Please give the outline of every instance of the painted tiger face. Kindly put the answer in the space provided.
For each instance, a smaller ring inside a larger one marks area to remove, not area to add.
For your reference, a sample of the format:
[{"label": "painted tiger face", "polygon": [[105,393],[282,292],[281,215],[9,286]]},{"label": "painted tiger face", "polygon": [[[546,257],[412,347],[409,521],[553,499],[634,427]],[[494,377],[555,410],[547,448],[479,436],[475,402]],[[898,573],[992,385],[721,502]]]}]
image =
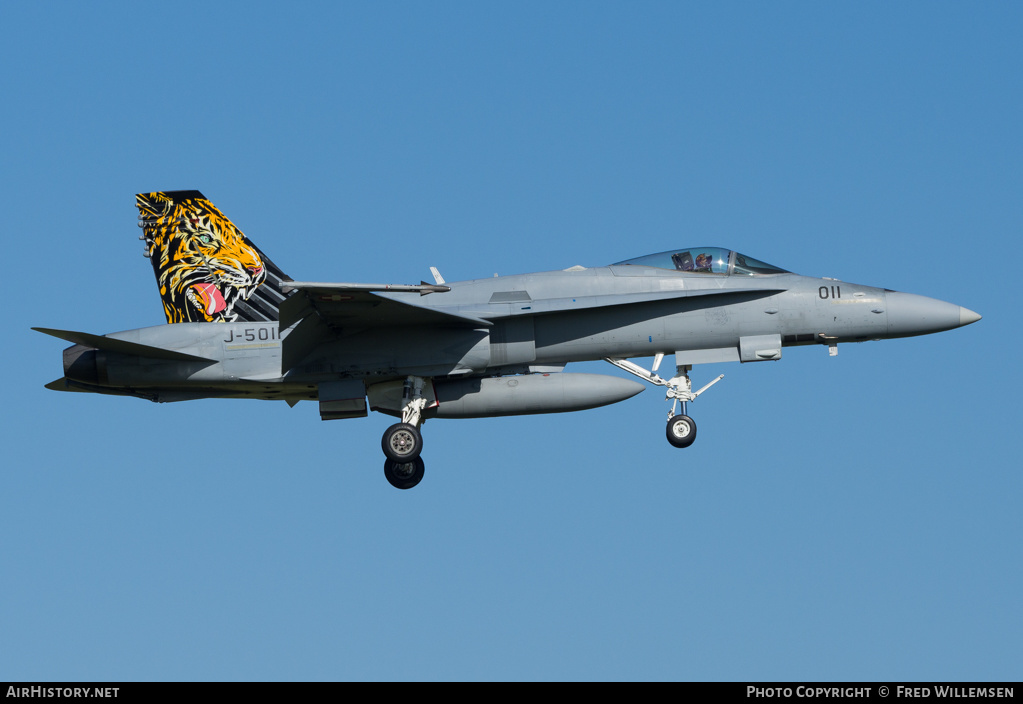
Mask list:
[{"label": "painted tiger face", "polygon": [[160,192],[137,195],[136,200],[149,256],[154,268],[168,322],[230,322],[238,318],[233,308],[238,300],[245,300],[266,279],[266,268],[258,252],[237,227],[210,202],[197,192]]}]

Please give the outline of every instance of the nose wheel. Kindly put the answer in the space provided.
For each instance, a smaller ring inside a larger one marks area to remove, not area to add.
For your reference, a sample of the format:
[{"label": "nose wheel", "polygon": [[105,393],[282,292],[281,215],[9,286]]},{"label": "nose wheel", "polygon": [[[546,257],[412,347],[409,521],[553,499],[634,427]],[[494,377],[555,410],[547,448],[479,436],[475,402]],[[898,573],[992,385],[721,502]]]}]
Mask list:
[{"label": "nose wheel", "polygon": [[666,431],[667,441],[676,448],[684,448],[689,446],[695,441],[697,429],[695,423],[692,418],[686,415],[678,415],[668,419]]}]

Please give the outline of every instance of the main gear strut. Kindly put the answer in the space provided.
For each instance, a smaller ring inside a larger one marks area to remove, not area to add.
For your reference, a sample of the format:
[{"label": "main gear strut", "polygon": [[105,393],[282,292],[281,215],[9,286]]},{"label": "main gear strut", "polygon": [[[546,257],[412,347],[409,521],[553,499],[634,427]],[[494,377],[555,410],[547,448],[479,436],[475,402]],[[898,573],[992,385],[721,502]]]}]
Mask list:
[{"label": "main gear strut", "polygon": [[423,377],[410,376],[405,379],[402,396],[402,422],[390,426],[384,433],[382,439],[382,449],[387,459],[385,463],[385,474],[392,485],[404,489],[413,487],[422,479],[425,465],[420,457],[423,445],[422,435],[419,429],[424,421],[422,414],[428,403],[422,392],[426,381]]}]

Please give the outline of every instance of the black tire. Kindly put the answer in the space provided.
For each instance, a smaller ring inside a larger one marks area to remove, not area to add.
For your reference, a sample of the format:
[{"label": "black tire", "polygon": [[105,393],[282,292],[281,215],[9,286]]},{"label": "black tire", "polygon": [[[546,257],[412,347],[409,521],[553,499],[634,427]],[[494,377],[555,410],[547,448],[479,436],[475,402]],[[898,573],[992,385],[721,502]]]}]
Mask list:
[{"label": "black tire", "polygon": [[670,444],[677,448],[684,448],[690,446],[695,441],[697,432],[696,424],[691,417],[684,415],[677,415],[668,420],[666,431],[666,436]]},{"label": "black tire", "polygon": [[408,463],[418,457],[422,450],[423,444],[422,437],[418,429],[413,424],[399,423],[389,427],[382,436],[382,450],[387,458],[397,463]]},{"label": "black tire", "polygon": [[406,490],[415,487],[422,480],[425,470],[425,464],[421,457],[416,457],[413,461],[400,463],[385,459],[384,470],[385,476],[390,484],[396,488]]}]

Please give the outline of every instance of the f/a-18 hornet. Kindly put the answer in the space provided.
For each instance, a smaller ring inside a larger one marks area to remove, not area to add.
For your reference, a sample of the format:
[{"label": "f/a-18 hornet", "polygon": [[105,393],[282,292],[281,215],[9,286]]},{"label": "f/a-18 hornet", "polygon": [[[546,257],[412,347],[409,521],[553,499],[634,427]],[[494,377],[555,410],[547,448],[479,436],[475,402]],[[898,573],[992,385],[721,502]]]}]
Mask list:
[{"label": "f/a-18 hornet", "polygon": [[[363,417],[370,409],[401,418],[384,432],[385,475],[393,486],[406,489],[417,485],[424,474],[422,424],[429,418],[470,418],[583,410],[626,400],[644,389],[643,384],[618,376],[563,372],[569,362],[603,359],[646,382],[666,389],[668,442],[681,449],[694,443],[697,428],[686,407],[724,375],[693,392],[689,372],[698,363],[778,361],[786,346],[823,345],[834,356],[840,343],[921,335],[964,326],[981,318],[971,310],[935,299],[829,279],[801,276],[723,247],[685,247],[606,265],[447,283],[431,266],[434,282],[411,285],[301,282],[287,276],[198,191],[140,193],[136,198],[146,255],[152,263],[168,324],[102,335],[41,328],[35,329],[75,344],[63,351],[64,376],[46,386],[54,390],[126,395],[163,403],[216,397],[317,402],[323,420]],[[675,374],[666,379],[656,374],[665,354],[675,355]],[[628,359],[653,356],[649,371]]]}]

